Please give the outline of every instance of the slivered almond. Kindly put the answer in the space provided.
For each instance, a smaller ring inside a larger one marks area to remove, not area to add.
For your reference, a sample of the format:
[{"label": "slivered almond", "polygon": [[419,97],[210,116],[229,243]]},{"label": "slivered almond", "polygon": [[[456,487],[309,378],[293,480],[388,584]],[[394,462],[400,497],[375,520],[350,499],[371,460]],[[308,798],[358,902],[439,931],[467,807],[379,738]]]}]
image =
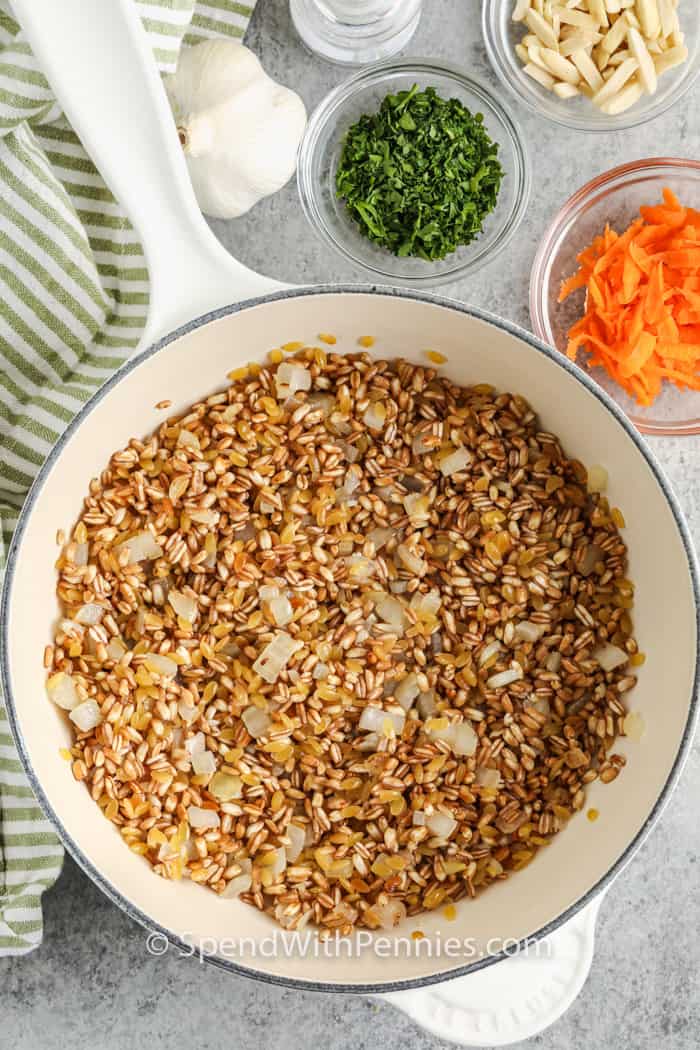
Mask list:
[{"label": "slivered almond", "polygon": [[550,72],[554,74],[559,80],[567,82],[573,85],[577,85],[580,79],[580,73],[576,66],[553,49],[542,47],[540,51],[541,56]]},{"label": "slivered almond", "polygon": [[630,26],[627,35],[630,50],[633,57],[637,60],[639,68],[638,77],[645,91],[649,94],[653,94],[657,87],[657,75],[653,60],[639,31]]},{"label": "slivered almond", "polygon": [[560,19],[561,23],[577,26],[595,31],[599,28],[599,23],[595,18],[583,11],[558,7],[555,9]]},{"label": "slivered almond", "polygon": [[531,44],[527,47],[529,62],[548,73],[552,72],[551,71],[542,56],[543,47]]},{"label": "slivered almond", "polygon": [[662,54],[654,57],[653,59],[657,74],[660,75],[677,66],[684,63],[688,58],[688,49],[684,46],[672,47]]},{"label": "slivered almond", "polygon": [[603,112],[612,116],[617,115],[627,110],[639,100],[643,94],[644,90],[640,82],[636,78],[628,83],[624,88],[604,101],[600,107]]},{"label": "slivered almond", "polygon": [[589,86],[595,91],[599,90],[603,85],[603,78],[596,65],[588,54],[584,51],[578,52],[571,56],[571,60]]},{"label": "slivered almond", "polygon": [[604,0],[589,0],[588,8],[591,14],[597,21],[600,27],[606,27],[609,25],[609,21]]},{"label": "slivered almond", "polygon": [[679,0],[512,0],[512,19],[523,24],[523,35],[515,45],[515,51],[527,74],[562,99],[569,99],[580,94],[593,99],[602,111],[611,114],[623,112],[639,98],[639,91],[651,95],[657,91],[659,75],[687,60],[688,54],[678,16]]},{"label": "slivered almond", "polygon": [[553,90],[558,97],[564,99],[569,99],[576,96],[580,93],[579,87],[567,82],[559,82],[554,85]]},{"label": "slivered almond", "polygon": [[661,37],[666,38],[672,34],[678,25],[677,14],[672,0],[659,0],[659,14],[661,26]]},{"label": "slivered almond", "polygon": [[539,83],[544,87],[551,90],[555,84],[555,80],[553,76],[545,70],[531,62],[524,66],[524,72],[533,79]]},{"label": "slivered almond", "polygon": [[605,35],[600,44],[600,49],[610,55],[614,53],[617,49],[625,40],[629,25],[626,14],[623,18],[618,18]]},{"label": "slivered almond", "polygon": [[563,57],[568,57],[577,51],[584,50],[598,43],[602,40],[601,34],[585,30],[580,30],[561,40],[559,46],[559,52]]},{"label": "slivered almond", "polygon": [[545,20],[543,16],[534,9],[530,9],[525,16],[525,22],[531,30],[540,40],[546,46],[555,49],[558,47],[558,39],[553,30],[552,26]]},{"label": "slivered almond", "polygon": [[634,58],[630,58],[620,65],[597,93],[594,97],[594,102],[602,108],[602,104],[620,92],[629,79],[635,74],[638,68],[638,61]]},{"label": "slivered almond", "polygon": [[659,33],[661,29],[661,25],[657,0],[636,0],[636,10],[644,36],[649,39],[655,38]]}]

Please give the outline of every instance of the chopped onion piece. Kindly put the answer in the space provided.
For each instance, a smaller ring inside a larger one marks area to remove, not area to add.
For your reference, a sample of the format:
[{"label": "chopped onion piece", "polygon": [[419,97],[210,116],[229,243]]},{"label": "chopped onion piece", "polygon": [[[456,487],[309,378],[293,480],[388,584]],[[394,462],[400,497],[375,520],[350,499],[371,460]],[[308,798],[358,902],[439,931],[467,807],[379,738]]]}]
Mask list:
[{"label": "chopped onion piece", "polygon": [[594,465],[588,470],[587,485],[589,493],[601,493],[605,491],[607,487],[609,477],[606,469],[599,465]]},{"label": "chopped onion piece", "polygon": [[423,455],[429,452],[434,446],[432,441],[426,440],[432,437],[429,432],[421,432],[413,438],[412,445],[412,450],[415,455]]},{"label": "chopped onion piece", "polygon": [[483,666],[491,657],[499,652],[502,647],[500,641],[495,640],[485,646],[480,655],[478,660],[479,666]]},{"label": "chopped onion piece", "polygon": [[403,710],[387,710],[373,706],[366,706],[363,711],[359,721],[359,728],[366,731],[375,732],[380,736],[387,735],[386,729],[393,730],[398,736],[402,732],[405,720],[405,714]]},{"label": "chopped onion piece", "polygon": [[412,822],[413,826],[425,826],[426,822],[426,817],[424,812],[420,810],[415,810],[412,815]]},{"label": "chopped onion piece", "polygon": [[188,623],[193,623],[196,615],[197,605],[193,598],[177,590],[173,589],[168,592],[168,601],[178,617],[184,620]]},{"label": "chopped onion piece", "polygon": [[187,818],[190,825],[193,829],[200,830],[218,828],[220,824],[220,819],[218,813],[213,810],[190,805],[187,809]]},{"label": "chopped onion piece", "polygon": [[219,517],[218,513],[210,509],[196,509],[187,512],[190,519],[196,523],[212,526],[217,522]]},{"label": "chopped onion piece", "polygon": [[251,705],[242,712],[241,718],[250,736],[255,739],[263,736],[266,732],[271,724],[271,720],[268,714],[255,706]]},{"label": "chopped onion piece", "polygon": [[353,554],[347,559],[348,571],[348,581],[355,584],[362,584],[369,581],[376,571],[376,565],[374,562],[360,554]]},{"label": "chopped onion piece", "polygon": [[144,659],[144,665],[150,672],[155,673],[163,677],[172,677],[176,675],[178,670],[178,664],[167,656],[159,653],[146,653]]},{"label": "chopped onion piece", "polygon": [[469,464],[472,458],[469,452],[463,447],[459,447],[454,451],[443,457],[438,464],[440,472],[446,477],[449,477],[464,470]]},{"label": "chopped onion piece", "polygon": [[596,564],[602,560],[604,552],[597,544],[592,543],[588,545],[583,557],[580,568],[581,575],[586,576],[591,575],[595,568]]},{"label": "chopped onion piece", "polygon": [[280,590],[278,586],[274,585],[264,585],[258,589],[258,595],[261,601],[268,602],[280,595]]},{"label": "chopped onion piece", "polygon": [[112,637],[106,647],[108,658],[117,662],[127,653],[127,646],[118,638]]},{"label": "chopped onion piece", "polygon": [[400,544],[397,548],[397,554],[400,561],[409,571],[413,572],[417,575],[421,575],[426,570],[427,566],[425,562],[417,555],[413,552],[404,544]]},{"label": "chopped onion piece", "polygon": [[292,620],[293,616],[293,609],[289,599],[285,596],[279,596],[269,600],[269,606],[270,614],[274,622],[278,626],[284,626]]},{"label": "chopped onion piece", "polygon": [[377,551],[384,546],[393,536],[393,530],[379,527],[371,530],[366,536],[366,540],[372,543]]},{"label": "chopped onion piece", "polygon": [[382,402],[371,402],[367,408],[363,416],[363,421],[365,425],[372,429],[381,429],[384,425],[386,418],[386,409]]},{"label": "chopped onion piece", "polygon": [[629,660],[629,655],[616,645],[610,644],[604,644],[593,652],[593,657],[606,672],[611,671],[624,664]]},{"label": "chopped onion piece", "polygon": [[312,406],[312,411],[322,410],[324,417],[328,417],[332,413],[335,403],[335,399],[332,395],[325,393],[314,393],[309,396],[306,403]]},{"label": "chopped onion piece", "polygon": [[73,564],[77,566],[85,566],[88,562],[89,546],[87,542],[82,543],[78,543],[75,545],[75,549],[73,553]]},{"label": "chopped onion piece", "polygon": [[425,825],[432,834],[446,840],[450,836],[457,826],[457,821],[450,816],[441,812],[437,811],[426,817]]},{"label": "chopped onion piece", "polygon": [[178,702],[178,713],[183,720],[184,721],[189,724],[194,720],[198,713],[198,709],[196,706],[188,704],[185,699],[181,698]]},{"label": "chopped onion piece", "polygon": [[252,873],[244,871],[240,874],[235,876],[229,881],[224,890],[220,895],[222,899],[231,899],[237,897],[241,894],[249,891],[252,885]]},{"label": "chopped onion piece", "polygon": [[472,726],[469,722],[465,721],[454,726],[454,731],[451,744],[452,749],[455,754],[462,756],[470,756],[474,754],[478,745],[478,738]]},{"label": "chopped onion piece", "polygon": [[83,638],[85,631],[83,626],[70,619],[62,619],[59,625],[60,632],[72,638]]},{"label": "chopped onion piece", "polygon": [[398,599],[388,594],[383,594],[375,601],[375,607],[377,614],[381,620],[389,625],[399,632],[403,632],[406,621],[404,607]]},{"label": "chopped onion piece", "polygon": [[420,716],[424,720],[433,715],[436,710],[436,704],[434,692],[430,690],[419,695],[417,702],[417,709]]},{"label": "chopped onion piece", "polygon": [[375,917],[379,925],[382,929],[392,929],[398,926],[406,917],[406,908],[402,901],[390,897],[386,902],[373,904],[370,911]]},{"label": "chopped onion piece", "polygon": [[380,740],[379,734],[375,732],[369,732],[364,738],[357,743],[355,745],[358,750],[364,752],[376,751],[378,748]]},{"label": "chopped onion piece", "polygon": [[623,726],[624,734],[629,738],[636,742],[641,740],[645,732],[646,726],[642,715],[637,712],[629,712],[624,719]]},{"label": "chopped onion piece", "polygon": [[242,795],[242,790],[243,786],[240,777],[222,772],[217,772],[212,778],[208,788],[209,792],[222,802],[227,802],[233,799],[239,799]]},{"label": "chopped onion piece", "polygon": [[438,589],[433,589],[426,594],[423,594],[417,591],[413,594],[410,605],[416,614],[419,620],[434,620],[441,606],[441,597]]},{"label": "chopped onion piece", "polygon": [[426,494],[410,493],[403,497],[403,505],[411,521],[412,525],[417,526],[427,523],[429,519],[431,503],[430,499]]},{"label": "chopped onion piece", "polygon": [[522,621],[515,626],[514,632],[516,639],[527,642],[536,642],[541,637],[545,630],[544,626],[527,621]]},{"label": "chopped onion piece", "polygon": [[196,775],[212,775],[216,770],[216,759],[213,753],[207,750],[197,751],[192,754],[192,769]]},{"label": "chopped onion piece", "polygon": [[339,501],[346,501],[350,498],[360,485],[361,480],[359,474],[354,470],[350,469],[347,474],[343,486],[335,491]]},{"label": "chopped onion piece", "polygon": [[90,699],[79,704],[70,711],[69,717],[81,732],[88,732],[97,727],[102,721],[102,715],[99,707],[96,701]]},{"label": "chopped onion piece", "polygon": [[306,839],[306,830],[291,822],[285,830],[286,837],[290,840],[289,844],[285,847],[287,860],[290,863],[294,863],[298,858],[304,847]]},{"label": "chopped onion piece", "polygon": [[308,369],[295,362],[283,362],[279,366],[275,375],[275,381],[278,397],[289,397],[299,390],[308,391],[311,387],[311,375]]},{"label": "chopped onion piece", "polygon": [[128,550],[130,563],[137,563],[144,560],[152,560],[161,557],[164,552],[150,531],[145,530],[118,544],[114,548],[116,553],[120,553],[124,549]]},{"label": "chopped onion piece", "polygon": [[302,642],[294,640],[291,636],[283,631],[276,633],[273,639],[266,645],[253,665],[253,671],[269,683],[276,682],[280,674],[286,667],[293,654],[303,646]]},{"label": "chopped onion piece", "polygon": [[523,678],[523,672],[521,666],[517,665],[492,675],[487,679],[486,684],[487,688],[492,689],[504,688]]},{"label": "chopped onion piece", "polygon": [[481,767],[476,771],[475,782],[478,786],[490,789],[498,789],[501,784],[501,775],[499,770],[491,768]]},{"label": "chopped onion piece", "polygon": [[180,447],[190,448],[194,450],[200,450],[200,442],[198,437],[192,432],[185,428],[182,428],[178,435],[177,446]]},{"label": "chopped onion piece", "polygon": [[536,697],[530,700],[531,706],[541,714],[548,718],[551,713],[550,705],[547,697]]},{"label": "chopped onion piece", "polygon": [[436,728],[427,723],[426,728],[428,736],[446,743],[456,755],[469,756],[475,753],[478,743],[478,738],[469,722],[465,722],[453,723],[441,728]]},{"label": "chopped onion piece", "polygon": [[545,662],[545,666],[548,671],[552,673],[558,673],[560,669],[562,657],[560,651],[553,651],[548,656]]},{"label": "chopped onion piece", "polygon": [[90,626],[99,624],[106,610],[102,605],[95,603],[86,603],[80,607],[75,616],[75,621],[80,624]]},{"label": "chopped onion piece", "polygon": [[314,667],[312,673],[313,680],[323,680],[328,677],[330,670],[327,664],[319,661]]},{"label": "chopped onion piece", "polygon": [[341,449],[345,457],[350,464],[354,463],[359,459],[360,453],[356,446],[348,442],[342,441],[335,442]]},{"label": "chopped onion piece", "polygon": [[390,584],[390,591],[394,594],[403,594],[407,592],[408,586],[408,580],[393,580]]},{"label": "chopped onion piece", "polygon": [[80,698],[73,678],[65,672],[57,672],[48,679],[46,685],[48,697],[56,705],[66,710],[70,711],[77,707],[80,702]]},{"label": "chopped onion piece", "polygon": [[406,712],[412,707],[415,700],[418,696],[420,692],[420,688],[418,684],[418,676],[414,673],[409,673],[396,687],[394,693],[394,698]]},{"label": "chopped onion piece", "polygon": [[280,846],[272,850],[267,850],[256,857],[256,865],[270,873],[273,879],[275,879],[284,872],[287,864],[287,857],[285,848]]},{"label": "chopped onion piece", "polygon": [[186,741],[185,746],[191,757],[198,753],[203,753],[206,749],[206,742],[204,733],[200,731]]}]

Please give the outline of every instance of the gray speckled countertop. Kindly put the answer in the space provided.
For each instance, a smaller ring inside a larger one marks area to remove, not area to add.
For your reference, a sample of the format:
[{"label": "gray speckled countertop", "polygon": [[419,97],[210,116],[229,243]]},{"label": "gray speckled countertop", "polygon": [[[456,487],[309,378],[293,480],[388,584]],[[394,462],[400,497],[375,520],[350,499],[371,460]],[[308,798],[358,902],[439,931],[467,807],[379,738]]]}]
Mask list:
[{"label": "gray speckled countertop", "polygon": [[[448,1046],[419,1030],[394,1008],[365,998],[301,992],[262,985],[171,955],[159,960],[147,955],[144,932],[106,900],[69,859],[62,876],[45,900],[46,928],[43,946],[27,958],[0,961],[0,1046],[21,1050],[55,1050],[69,1043],[75,1050],[121,1050],[125,1047],[218,1050],[228,1047],[351,1050],[380,1045],[388,1050]],[[582,994],[564,1018],[530,1044],[545,1050],[624,1050],[695,1050],[700,1040],[700,823],[696,817],[700,786],[700,749],[695,748],[679,786],[656,831],[603,901],[592,973]],[[535,150],[535,188],[522,233],[499,260],[470,279],[445,287],[445,293],[474,303],[528,326],[527,287],[534,248],[551,216],[569,194],[595,174],[625,160],[654,155],[700,156],[700,85],[669,115],[645,127],[613,135],[579,136],[540,122],[513,104],[513,112]],[[250,266],[280,278],[300,282],[363,279],[323,250],[307,228],[292,184],[243,219],[213,226],[227,248]],[[248,41],[273,76],[298,89],[311,108],[346,74],[307,55],[294,35],[285,0],[259,0]],[[411,52],[447,58],[495,84],[479,35],[479,0],[425,0],[425,11]],[[653,445],[680,497],[696,541],[700,539],[700,460],[697,439],[654,439]]]}]

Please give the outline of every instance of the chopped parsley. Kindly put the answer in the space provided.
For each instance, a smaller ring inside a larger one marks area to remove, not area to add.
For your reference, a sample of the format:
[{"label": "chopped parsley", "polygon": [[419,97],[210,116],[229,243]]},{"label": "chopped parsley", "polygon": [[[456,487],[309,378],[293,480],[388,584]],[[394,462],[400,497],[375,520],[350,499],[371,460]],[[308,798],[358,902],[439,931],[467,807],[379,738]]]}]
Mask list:
[{"label": "chopped parsley", "polygon": [[336,192],[365,236],[398,256],[413,256],[437,261],[480,235],[486,216],[494,209],[504,172],[498,159],[498,145],[490,138],[484,126],[482,113],[472,114],[457,98],[442,99],[431,86],[420,92],[415,84],[411,89],[386,96],[377,113],[363,115],[347,132],[336,176]]}]

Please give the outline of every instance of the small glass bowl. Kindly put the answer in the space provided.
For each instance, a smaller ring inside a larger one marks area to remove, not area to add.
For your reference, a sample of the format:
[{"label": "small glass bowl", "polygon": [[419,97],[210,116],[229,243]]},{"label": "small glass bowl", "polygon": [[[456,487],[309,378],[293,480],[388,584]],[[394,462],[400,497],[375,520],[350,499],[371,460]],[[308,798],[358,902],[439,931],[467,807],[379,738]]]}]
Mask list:
[{"label": "small glass bowl", "polygon": [[[355,265],[390,283],[433,286],[465,275],[483,266],[507,245],[524,215],[530,191],[530,168],[521,134],[506,110],[484,86],[463,74],[459,69],[420,58],[385,61],[364,69],[333,90],[311,115],[299,152],[297,175],[299,192],[304,212],[313,229],[322,241]],[[410,88],[416,82],[421,89],[431,86],[444,98],[456,97],[473,113],[482,112],[488,134],[499,144],[499,158],[505,173],[495,210],[485,220],[483,232],[470,244],[459,248],[444,259],[435,261],[395,256],[366,238],[336,195],[335,178],[347,129],[364,114],[376,112],[386,95]]]},{"label": "small glass bowl", "polygon": [[[653,158],[641,160],[617,167],[599,176],[584,186],[566,202],[544,235],[533,264],[530,286],[530,312],[534,333],[545,342],[565,353],[569,328],[583,313],[585,306],[585,289],[573,293],[562,303],[557,302],[562,281],[577,270],[576,256],[608,225],[622,233],[639,214],[639,206],[661,202],[663,187],[669,187],[685,205],[700,209],[700,162],[688,159]],[[576,361],[619,405],[641,432],[654,435],[690,435],[700,433],[700,392],[665,383],[661,393],[651,407],[642,407],[613,381],[603,368],[588,366],[586,351],[581,351]]]},{"label": "small glass bowl", "polygon": [[515,46],[527,30],[523,28],[523,23],[514,23],[511,17],[515,0],[482,0],[482,28],[487,53],[497,75],[506,88],[523,104],[533,112],[566,127],[588,132],[613,131],[634,127],[658,117],[678,101],[691,86],[700,72],[700,3],[696,0],[679,0],[679,17],[689,54],[687,62],[659,76],[658,89],[654,95],[645,95],[630,109],[616,116],[602,114],[585,95],[564,101],[536,82],[524,72],[522,63],[515,51]]}]

